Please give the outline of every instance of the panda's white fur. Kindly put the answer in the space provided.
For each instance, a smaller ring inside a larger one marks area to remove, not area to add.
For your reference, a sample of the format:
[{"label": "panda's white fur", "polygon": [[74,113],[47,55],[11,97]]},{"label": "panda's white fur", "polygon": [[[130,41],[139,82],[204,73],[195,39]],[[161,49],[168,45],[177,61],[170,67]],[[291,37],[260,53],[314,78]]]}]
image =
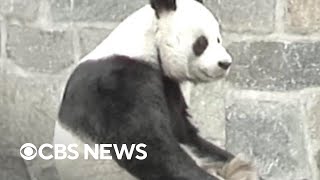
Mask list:
[{"label": "panda's white fur", "polygon": [[[219,24],[216,19],[209,10],[196,0],[177,0],[177,10],[173,12],[164,12],[158,20],[151,6],[147,5],[134,13],[124,21],[98,46],[80,61],[93,60],[109,56],[115,54],[126,55],[130,57],[142,59],[152,63],[157,64],[157,46],[159,49],[162,60],[163,58],[163,69],[168,76],[173,77],[180,81],[186,80],[197,81],[207,81],[216,79],[223,76],[228,72],[218,66],[218,62],[232,62],[231,57],[222,45]],[[197,58],[191,48],[195,40],[203,34],[208,40],[209,44],[204,53]]]},{"label": "panda's white fur", "polygon": [[[131,15],[120,24],[106,39],[87,55],[81,59],[80,63],[87,61],[93,61],[114,55],[124,55],[133,58],[139,59],[155,66],[159,68],[158,59],[160,55],[161,65],[163,70],[166,75],[181,82],[187,80],[196,82],[201,81],[209,81],[221,78],[227,74],[228,70],[219,67],[218,63],[221,62],[231,64],[232,60],[226,49],[222,46],[219,25],[216,19],[209,10],[196,0],[176,0],[177,9],[174,11],[165,11],[160,14],[160,18],[156,16],[155,12],[151,5],[147,5]],[[54,143],[60,144],[62,143],[67,145],[72,143],[83,144],[82,140],[66,129],[57,121],[55,131]],[[192,45],[199,36],[205,36],[208,41],[208,46],[201,56],[196,56],[193,51]],[[255,178],[247,178],[251,180]]]},{"label": "panda's white fur", "polygon": [[156,22],[156,18],[154,12],[150,5],[147,5],[132,14],[121,23],[111,32],[109,36],[92,51],[89,54],[82,58],[81,62],[89,60],[96,60],[101,58],[110,56],[116,54],[129,56],[129,57],[142,59],[153,63],[157,63],[157,50],[155,44],[155,39],[154,37],[157,29],[155,24]]}]

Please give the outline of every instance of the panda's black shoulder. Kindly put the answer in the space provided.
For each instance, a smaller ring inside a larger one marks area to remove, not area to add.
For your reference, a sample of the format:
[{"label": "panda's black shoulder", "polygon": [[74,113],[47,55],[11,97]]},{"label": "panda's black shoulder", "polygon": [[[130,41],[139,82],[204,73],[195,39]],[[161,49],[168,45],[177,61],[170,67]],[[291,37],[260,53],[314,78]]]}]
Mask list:
[{"label": "panda's black shoulder", "polygon": [[[86,61],[78,65],[71,75],[67,83],[60,108],[59,114],[59,118],[61,122],[77,131],[89,131],[86,127],[90,126],[91,120],[100,121],[101,117],[106,117],[117,119],[125,119],[124,116],[137,111],[143,112],[146,107],[157,109],[159,105],[164,108],[166,102],[163,90],[163,76],[160,70],[156,69],[151,65],[140,60],[124,56],[114,56],[106,58]],[[101,123],[105,122],[101,120]]]},{"label": "panda's black shoulder", "polygon": [[141,60],[124,56],[115,55],[113,56],[96,60],[88,60],[80,64],[74,71],[69,79],[66,91],[69,88],[73,88],[73,86],[87,86],[91,87],[96,86],[94,87],[99,88],[95,90],[120,90],[117,88],[126,87],[136,87],[144,83],[156,85],[162,81],[162,76],[161,72],[157,69]]}]

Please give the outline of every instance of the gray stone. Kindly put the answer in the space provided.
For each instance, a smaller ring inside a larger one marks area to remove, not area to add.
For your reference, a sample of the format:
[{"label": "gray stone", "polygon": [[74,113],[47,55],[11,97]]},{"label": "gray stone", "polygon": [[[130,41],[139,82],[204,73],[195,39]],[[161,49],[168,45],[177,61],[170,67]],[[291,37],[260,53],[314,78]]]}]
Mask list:
[{"label": "gray stone", "polygon": [[224,101],[224,97],[225,93],[229,86],[223,80],[208,84],[200,84],[192,88],[189,107],[192,116],[192,120],[193,124],[197,126],[200,130],[200,134],[207,139],[212,141],[220,145],[224,145],[225,141],[225,112],[224,108],[225,106]]},{"label": "gray stone", "polygon": [[56,169],[54,166],[50,166],[52,167],[49,167],[42,169],[41,174],[40,172],[39,178],[36,179],[51,180],[60,180],[60,178]]},{"label": "gray stone", "polygon": [[312,142],[311,142],[317,150],[320,150],[320,118],[319,120],[320,114],[320,90],[308,90],[310,91],[306,91],[301,94],[304,98],[302,100],[304,107],[304,112],[305,110],[306,114],[308,117],[306,120],[306,122],[309,134]]},{"label": "gray stone", "polygon": [[[55,166],[54,160],[44,160],[40,158],[37,156],[36,158],[31,161],[26,161],[26,163],[28,167],[28,171],[30,172],[30,176],[32,180],[60,180],[60,177],[57,170]],[[53,154],[51,151],[50,154]],[[73,172],[75,172],[74,170]]]},{"label": "gray stone", "polygon": [[8,58],[12,59],[15,63],[26,70],[34,72],[40,72],[55,73],[60,71],[69,66],[74,62],[73,47],[73,36],[71,32],[61,31],[43,31],[38,29],[23,27],[13,25],[8,28],[7,52]]},{"label": "gray stone", "polygon": [[[127,172],[121,168],[112,160],[92,160],[94,159],[85,160],[81,158],[77,158],[79,159],[73,161],[69,160],[62,160],[56,161],[57,168],[60,174],[62,179],[71,180],[103,180],[107,179],[114,180],[136,180],[136,178],[135,178]],[[80,157],[82,156],[83,158],[83,154],[81,154]]]},{"label": "gray stone", "polygon": [[234,59],[234,64],[232,68],[228,79],[236,85],[236,87],[261,90],[276,90],[280,91],[300,89],[308,87],[315,87],[320,85],[320,65],[319,61],[320,55],[320,43],[317,42],[313,43],[297,43],[285,44],[278,42],[238,42],[230,44],[228,48]]},{"label": "gray stone", "polygon": [[[27,166],[27,167],[31,180],[60,180],[60,177],[57,170],[55,166],[55,162],[53,159],[49,160],[46,160],[42,159],[38,154],[35,158],[29,161],[26,160],[25,163]],[[45,148],[43,152],[44,155],[49,156],[47,155],[52,155],[54,154],[54,150],[53,149]],[[51,144],[52,141],[48,141],[47,143]]]},{"label": "gray stone", "polygon": [[319,63],[320,55],[320,42],[315,42],[313,43],[293,43],[288,46],[285,50],[287,61],[288,61],[290,65],[289,67],[293,74],[294,79],[298,87],[315,87],[320,85],[320,61]]},{"label": "gray stone", "polygon": [[301,112],[301,107],[299,103],[299,97],[294,96],[287,96],[287,94],[249,91],[233,91],[227,94],[226,108],[227,124],[226,130],[227,138],[227,149],[236,154],[240,153],[244,153],[254,159],[260,173],[264,179],[273,180],[311,179],[311,171],[308,162],[308,156],[304,139],[304,129],[302,121],[305,117],[303,112]]},{"label": "gray stone", "polygon": [[[2,32],[0,29],[0,59],[3,55],[1,54],[3,54],[2,49],[3,51],[1,43],[2,41]],[[1,27],[3,23],[1,19],[1,15],[0,17],[0,27]],[[1,67],[1,58],[0,60],[0,69]]]},{"label": "gray stone", "polygon": [[320,173],[320,150],[319,150],[316,157],[317,164],[318,170],[319,175]]},{"label": "gray stone", "polygon": [[2,0],[1,4],[0,5],[0,13],[3,15],[9,12],[11,4],[11,0]]},{"label": "gray stone", "polygon": [[111,31],[112,30],[107,29],[89,28],[85,28],[87,29],[82,29],[80,32],[80,41],[81,57],[82,57],[91,51],[101,42],[108,36]]},{"label": "gray stone", "polygon": [[71,16],[72,12],[71,1],[69,0],[49,0],[50,4],[50,8],[52,16],[52,19],[55,21],[70,21]]},{"label": "gray stone", "polygon": [[[282,54],[281,54],[284,48],[284,44],[279,42],[235,42],[228,46],[227,48],[230,52],[231,53],[233,58],[234,58],[234,64],[242,66],[249,66],[253,63],[258,63],[260,64],[264,62],[268,64],[272,61],[276,61],[280,58],[281,58]],[[275,62],[278,63],[280,62]]]},{"label": "gray stone", "polygon": [[[57,114],[62,92],[65,82],[66,77],[46,76],[33,76],[33,77],[15,74],[18,72],[11,72],[8,70],[1,74],[2,81],[0,81],[0,126],[0,130],[1,134],[0,139],[0,147],[7,148],[12,148],[19,149],[23,143],[32,143],[38,146],[45,143],[51,143],[54,129],[54,124],[57,118]],[[12,69],[7,64],[5,69]]]},{"label": "gray stone", "polygon": [[29,1],[21,0],[1,0],[0,7],[0,14],[10,18],[16,18],[24,20],[36,20],[37,14],[38,16],[39,4],[39,0],[27,0]]},{"label": "gray stone", "polygon": [[302,92],[300,96],[304,98],[300,101],[303,103],[303,107],[302,111],[308,116],[305,120],[305,125],[307,130],[306,132],[308,136],[309,144],[310,161],[312,166],[315,166],[311,169],[313,169],[313,176],[318,178],[319,180],[320,176],[320,168],[316,166],[319,162],[317,158],[319,158],[317,154],[320,152],[320,118],[319,120],[320,114],[320,90],[318,89],[310,89],[312,90],[307,90]]},{"label": "gray stone", "polygon": [[9,156],[2,154],[0,154],[0,179],[5,180],[30,180],[30,177],[28,173],[27,168],[25,164],[23,159],[20,157]]},{"label": "gray stone", "polygon": [[274,28],[275,18],[275,11],[276,1],[274,0],[265,1],[255,0],[205,0],[205,2],[208,6],[221,22],[222,28],[225,30],[233,32],[245,32],[264,33],[268,33],[272,32]]},{"label": "gray stone", "polygon": [[304,34],[308,33],[319,32],[320,28],[320,20],[319,16],[320,12],[320,1],[316,0],[306,0],[302,1],[298,0],[287,0],[286,14],[285,18],[286,22],[286,27],[287,31],[292,32]]},{"label": "gray stone", "polygon": [[228,48],[234,60],[234,65],[231,70],[230,76],[228,78],[230,81],[235,82],[236,85],[242,88],[262,89],[273,90],[284,90],[288,88],[291,84],[291,75],[288,70],[289,70],[287,61],[284,58],[284,52],[283,52],[285,45],[281,43],[275,42],[239,42],[237,43],[232,43]]},{"label": "gray stone", "polygon": [[50,3],[51,4],[52,16],[55,21],[83,21],[100,22],[121,21],[130,14],[149,2],[146,0],[116,0],[118,1],[110,0],[103,0],[105,1],[97,0],[84,0],[80,1],[58,0],[51,0]]}]

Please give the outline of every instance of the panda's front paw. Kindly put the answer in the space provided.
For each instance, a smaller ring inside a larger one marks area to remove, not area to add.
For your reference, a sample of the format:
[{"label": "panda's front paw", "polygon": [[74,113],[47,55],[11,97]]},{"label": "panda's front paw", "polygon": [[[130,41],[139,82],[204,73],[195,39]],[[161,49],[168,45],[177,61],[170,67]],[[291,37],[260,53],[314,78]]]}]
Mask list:
[{"label": "panda's front paw", "polygon": [[244,155],[240,154],[241,155],[238,155],[229,163],[225,165],[222,169],[218,170],[218,174],[227,180],[259,180],[259,176],[256,168],[252,163],[252,162],[246,159]]}]

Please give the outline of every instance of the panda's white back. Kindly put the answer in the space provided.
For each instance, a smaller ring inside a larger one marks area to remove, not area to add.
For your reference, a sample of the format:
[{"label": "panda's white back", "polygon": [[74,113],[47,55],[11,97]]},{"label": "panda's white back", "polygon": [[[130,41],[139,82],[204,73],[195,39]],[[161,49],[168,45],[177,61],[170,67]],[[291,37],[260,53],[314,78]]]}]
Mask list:
[{"label": "panda's white back", "polygon": [[132,14],[116,27],[104,41],[99,44],[96,48],[84,57],[82,58],[81,62],[88,60],[96,60],[101,58],[110,56],[115,55],[125,55],[134,58],[142,59],[146,61],[152,61],[153,63],[157,63],[157,58],[154,52],[156,52],[155,42],[155,38],[154,38],[156,30],[156,22],[154,10],[149,6],[151,5],[146,5]]}]

